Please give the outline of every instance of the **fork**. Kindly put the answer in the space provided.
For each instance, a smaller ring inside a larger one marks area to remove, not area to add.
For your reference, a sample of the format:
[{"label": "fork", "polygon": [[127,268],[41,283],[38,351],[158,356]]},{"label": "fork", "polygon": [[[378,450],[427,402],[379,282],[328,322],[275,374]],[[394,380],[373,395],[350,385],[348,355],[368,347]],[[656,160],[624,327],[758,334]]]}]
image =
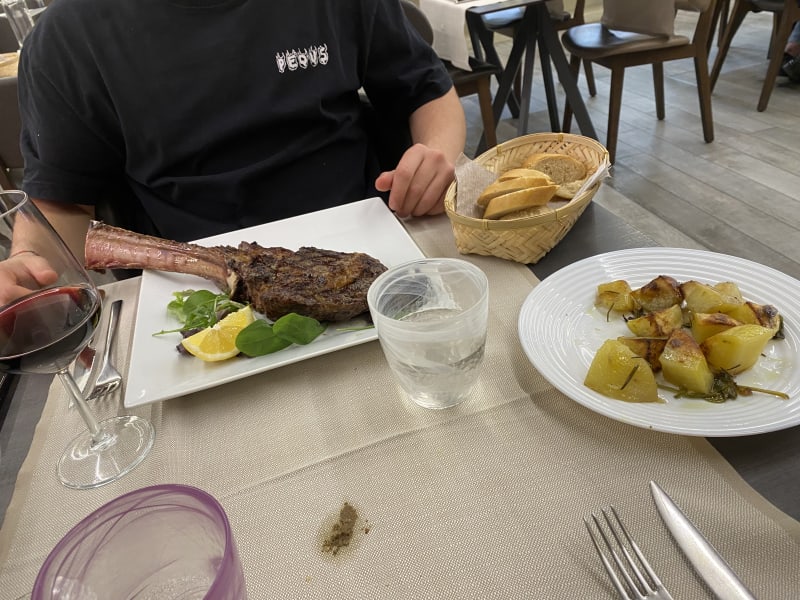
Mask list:
[{"label": "fork", "polygon": [[[595,532],[589,519],[584,517],[585,524],[597,552],[615,588],[623,600],[643,600],[647,599],[672,600],[671,596],[653,570],[636,543],[629,534],[614,507],[610,506],[608,510],[602,508],[602,513],[606,526],[603,526],[599,517],[593,513],[591,517],[599,536]],[[606,527],[611,531],[615,542],[610,540],[605,530]],[[614,559],[616,570],[606,555],[608,553]],[[631,555],[629,548],[633,551],[638,561]],[[627,586],[619,579],[618,572]],[[614,519],[609,516],[609,510]],[[644,575],[640,567],[645,571]]]},{"label": "fork", "polygon": [[100,372],[95,382],[94,388],[86,397],[87,400],[95,399],[113,391],[121,384],[122,376],[111,363],[110,359],[113,347],[114,340],[118,326],[119,320],[119,314],[123,300],[116,300],[111,305],[104,349],[104,353]]}]

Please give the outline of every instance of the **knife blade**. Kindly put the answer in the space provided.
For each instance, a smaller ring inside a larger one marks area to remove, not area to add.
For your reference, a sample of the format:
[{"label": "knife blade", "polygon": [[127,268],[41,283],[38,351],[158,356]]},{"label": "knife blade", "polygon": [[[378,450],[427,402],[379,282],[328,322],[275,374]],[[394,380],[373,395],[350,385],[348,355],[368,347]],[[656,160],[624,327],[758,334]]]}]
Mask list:
[{"label": "knife blade", "polygon": [[717,551],[691,522],[663,489],[651,480],[650,487],[659,514],[676,542],[696,571],[717,597],[723,600],[755,600],[755,598]]}]

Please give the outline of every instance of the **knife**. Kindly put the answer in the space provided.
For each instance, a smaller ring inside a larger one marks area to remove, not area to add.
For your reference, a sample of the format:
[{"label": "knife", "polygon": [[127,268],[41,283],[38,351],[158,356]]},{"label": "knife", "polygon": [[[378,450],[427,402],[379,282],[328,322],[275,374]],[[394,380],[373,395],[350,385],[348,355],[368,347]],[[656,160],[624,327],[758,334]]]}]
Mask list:
[{"label": "knife", "polygon": [[652,494],[659,513],[671,534],[696,571],[717,597],[723,600],[755,600],[755,598],[715,549],[688,519],[665,491],[652,480],[650,484]]}]

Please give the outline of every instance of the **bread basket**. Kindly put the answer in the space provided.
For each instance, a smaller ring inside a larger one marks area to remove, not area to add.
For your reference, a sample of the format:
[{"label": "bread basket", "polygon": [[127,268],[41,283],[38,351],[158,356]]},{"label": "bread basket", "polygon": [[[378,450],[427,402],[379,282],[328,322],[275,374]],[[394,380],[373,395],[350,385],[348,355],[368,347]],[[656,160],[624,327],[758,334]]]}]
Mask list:
[{"label": "bread basket", "polygon": [[[457,211],[457,182],[452,183],[445,195],[445,208],[451,222],[458,251],[462,254],[490,255],[522,263],[535,263],[556,245],[571,228],[588,205],[601,184],[601,177],[590,188],[568,201],[552,202],[548,205],[552,209],[536,215],[506,220],[491,220],[468,216]],[[562,133],[534,133],[509,140],[490,149],[473,160],[496,174],[522,165],[525,158],[536,152],[550,152],[570,155],[585,165],[590,176],[602,165],[608,166],[608,152],[604,146],[595,140],[584,136]]]}]

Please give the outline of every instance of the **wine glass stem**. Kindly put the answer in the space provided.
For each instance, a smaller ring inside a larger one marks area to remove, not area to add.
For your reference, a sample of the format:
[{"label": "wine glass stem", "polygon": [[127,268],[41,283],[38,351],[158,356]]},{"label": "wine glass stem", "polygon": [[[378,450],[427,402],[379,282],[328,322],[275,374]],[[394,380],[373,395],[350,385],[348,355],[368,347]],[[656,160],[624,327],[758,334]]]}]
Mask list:
[{"label": "wine glass stem", "polygon": [[67,369],[62,369],[58,374],[63,384],[74,399],[75,404],[92,437],[93,444],[100,444],[103,440],[103,435],[101,432],[96,419],[83,396],[81,391],[70,374]]}]

